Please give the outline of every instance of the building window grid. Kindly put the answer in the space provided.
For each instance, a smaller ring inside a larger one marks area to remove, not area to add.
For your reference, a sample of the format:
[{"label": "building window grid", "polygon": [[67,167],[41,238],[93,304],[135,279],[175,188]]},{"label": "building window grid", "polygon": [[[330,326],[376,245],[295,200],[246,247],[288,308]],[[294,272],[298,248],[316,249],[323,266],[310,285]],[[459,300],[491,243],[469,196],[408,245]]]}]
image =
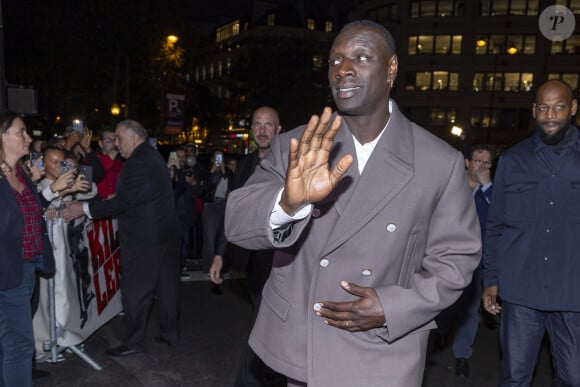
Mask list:
[{"label": "building window grid", "polygon": [[325,32],[332,32],[333,28],[333,24],[332,21],[326,21],[325,24]]},{"label": "building window grid", "polygon": [[416,72],[407,73],[406,80],[406,91],[458,91],[459,87],[459,74],[455,72],[441,71],[434,71],[432,72]]},{"label": "building window grid", "polygon": [[580,0],[557,0],[554,2],[558,5],[562,5],[566,7],[571,10],[574,14],[580,14]]},{"label": "building window grid", "polygon": [[366,11],[366,19],[371,20],[375,20],[383,23],[388,22],[392,22],[396,20],[398,15],[398,11],[397,4],[387,4],[374,8],[370,9]]},{"label": "building window grid", "polygon": [[454,124],[456,120],[456,113],[455,108],[451,108],[431,107],[429,110],[429,127],[441,126],[442,127],[450,126]]},{"label": "building window grid", "polygon": [[461,49],[462,35],[416,35],[414,36],[409,36],[408,41],[408,55],[429,54],[436,54],[449,55],[447,54],[457,55],[461,54]]},{"label": "building window grid", "polygon": [[506,15],[515,16],[531,16],[538,15],[539,4],[539,0],[483,0],[481,3],[481,10],[480,12],[481,16],[502,16]]},{"label": "building window grid", "polygon": [[574,34],[567,39],[563,41],[555,41],[551,42],[551,54],[561,54],[576,55],[580,54],[580,35]]},{"label": "building window grid", "polygon": [[322,55],[313,55],[312,60],[312,68],[314,72],[317,72],[323,69],[324,63],[324,59]]},{"label": "building window grid", "polygon": [[580,73],[550,73],[548,76],[548,80],[555,79],[563,80],[564,82],[568,83],[573,90],[580,90]]},{"label": "building window grid", "polygon": [[498,109],[494,110],[490,118],[490,112],[489,108],[475,108],[471,110],[470,123],[471,128],[499,128],[511,130],[518,130],[527,131],[529,124],[529,109],[514,108],[512,109]]},{"label": "building window grid", "polygon": [[439,16],[443,17],[450,16],[463,16],[464,12],[464,0],[415,0],[411,2],[411,18],[434,16]]},{"label": "building window grid", "polygon": [[235,36],[239,35],[240,31],[240,20],[236,20],[232,22],[220,27],[216,28],[216,42],[220,42]]},{"label": "building window grid", "polygon": [[475,92],[486,91],[513,92],[531,92],[533,85],[533,73],[503,72],[498,72],[492,73],[474,73],[472,85]]},{"label": "building window grid", "polygon": [[516,48],[517,52],[512,55],[535,55],[536,36],[531,34],[527,35],[521,35],[512,34],[508,35],[481,35],[477,38],[477,42],[481,41],[486,43],[482,45],[475,44],[475,55],[485,55],[508,54],[507,50],[511,48]]}]

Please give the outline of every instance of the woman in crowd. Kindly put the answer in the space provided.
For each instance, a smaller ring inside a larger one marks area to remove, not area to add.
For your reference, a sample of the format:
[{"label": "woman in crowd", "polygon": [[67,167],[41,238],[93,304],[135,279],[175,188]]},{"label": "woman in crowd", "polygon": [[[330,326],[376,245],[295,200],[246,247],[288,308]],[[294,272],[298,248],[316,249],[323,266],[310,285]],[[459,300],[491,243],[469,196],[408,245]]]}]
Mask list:
[{"label": "woman in crowd", "polygon": [[46,273],[54,273],[54,261],[51,247],[42,216],[41,204],[35,188],[21,159],[29,153],[29,146],[32,140],[26,131],[26,126],[18,115],[11,113],[1,113],[0,118],[0,252],[0,329],[0,385],[7,387],[32,387],[32,363],[34,347],[30,300],[34,287],[34,269]]}]

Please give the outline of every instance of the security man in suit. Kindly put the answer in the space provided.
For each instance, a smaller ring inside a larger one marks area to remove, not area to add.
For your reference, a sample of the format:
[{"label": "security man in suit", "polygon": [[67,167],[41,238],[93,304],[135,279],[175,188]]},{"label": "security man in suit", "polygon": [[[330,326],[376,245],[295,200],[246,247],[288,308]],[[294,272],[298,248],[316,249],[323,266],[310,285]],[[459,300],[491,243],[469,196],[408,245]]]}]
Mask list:
[{"label": "security man in suit", "polygon": [[120,262],[122,299],[127,325],[127,336],[120,346],[107,349],[108,354],[114,356],[123,356],[146,351],[146,326],[154,294],[157,294],[160,332],[155,341],[172,345],[179,341],[178,320],[178,301],[180,264],[179,260],[180,226],[174,204],[172,187],[166,163],[158,152],[147,143],[147,132],[141,124],[132,120],[124,120],[117,125],[115,132],[116,137],[115,144],[125,161],[116,185],[116,196],[109,200],[91,203],[72,202],[62,213],[65,220],[69,221],[83,214],[95,220],[112,216],[118,218],[121,255]]}]

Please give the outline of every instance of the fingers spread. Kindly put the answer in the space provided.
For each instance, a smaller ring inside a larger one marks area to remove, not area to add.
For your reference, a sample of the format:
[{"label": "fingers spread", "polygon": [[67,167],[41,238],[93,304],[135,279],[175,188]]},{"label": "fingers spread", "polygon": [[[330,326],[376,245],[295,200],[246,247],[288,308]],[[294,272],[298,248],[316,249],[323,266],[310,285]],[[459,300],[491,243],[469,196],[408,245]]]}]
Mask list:
[{"label": "fingers spread", "polygon": [[329,107],[325,107],[316,127],[316,129],[312,138],[310,149],[312,150],[316,150],[320,149],[323,142],[323,139],[327,137],[328,131],[328,127],[330,119],[332,112]]},{"label": "fingers spread", "polygon": [[[340,128],[342,121],[342,116],[336,115],[331,124],[330,128],[323,134],[321,146],[326,151],[330,152],[334,141],[334,139],[338,132]],[[330,113],[330,108],[325,108],[325,113],[327,109]],[[328,127],[328,122],[327,125]]]},{"label": "fingers spread", "polygon": [[288,169],[291,170],[297,167],[299,163],[299,145],[297,140],[293,138],[292,137],[290,144],[289,154],[288,159]]},{"label": "fingers spread", "polygon": [[298,152],[299,152],[298,157],[307,153],[310,149],[311,143],[320,119],[317,115],[313,115],[310,119],[305,129],[300,138]]}]

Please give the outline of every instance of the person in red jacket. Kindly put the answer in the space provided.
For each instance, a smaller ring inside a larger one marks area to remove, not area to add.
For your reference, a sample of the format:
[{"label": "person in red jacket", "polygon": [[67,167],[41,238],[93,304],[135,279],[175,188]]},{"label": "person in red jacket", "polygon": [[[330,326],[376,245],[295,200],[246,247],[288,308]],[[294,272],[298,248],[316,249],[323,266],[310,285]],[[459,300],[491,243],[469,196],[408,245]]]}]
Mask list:
[{"label": "person in red jacket", "polygon": [[105,171],[105,176],[101,181],[97,183],[98,193],[101,198],[106,199],[115,194],[115,186],[122,167],[122,162],[118,151],[115,146],[115,141],[116,137],[114,132],[105,130],[101,132],[100,138],[98,142],[100,149],[96,154],[102,165]]}]

